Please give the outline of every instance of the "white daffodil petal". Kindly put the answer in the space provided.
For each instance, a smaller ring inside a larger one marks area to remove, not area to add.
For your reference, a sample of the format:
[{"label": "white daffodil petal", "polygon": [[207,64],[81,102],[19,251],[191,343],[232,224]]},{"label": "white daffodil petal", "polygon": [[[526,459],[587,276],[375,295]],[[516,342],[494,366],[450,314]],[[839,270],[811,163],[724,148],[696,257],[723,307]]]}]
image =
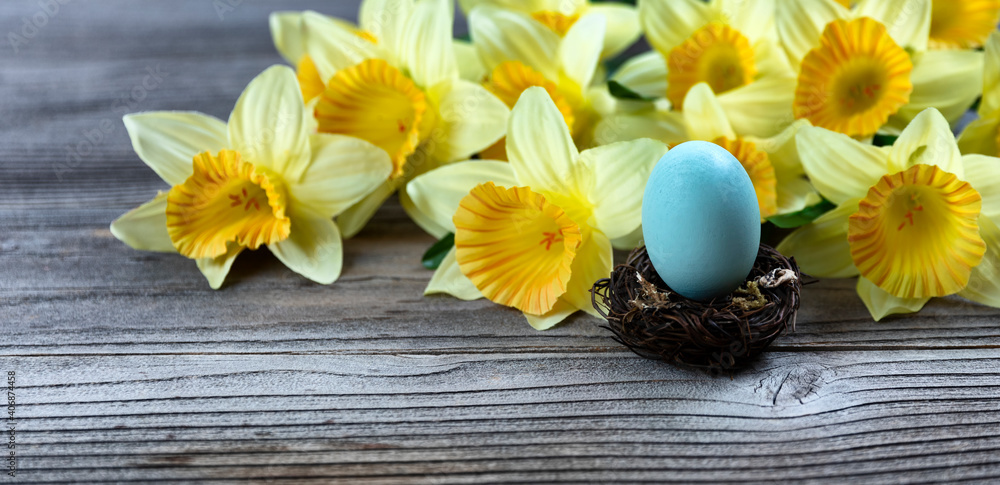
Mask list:
[{"label": "white daffodil petal", "polygon": [[531,87],[523,92],[519,100],[512,111],[508,124],[506,143],[508,158],[520,185],[526,185],[539,192],[551,192],[569,194],[569,188],[574,187],[576,176],[575,162],[579,154],[562,115],[543,87]]},{"label": "white daffodil petal", "polygon": [[725,137],[731,140],[737,138],[726,115],[709,85],[705,83],[699,83],[690,89],[685,97],[682,111],[688,130],[688,135],[694,140],[711,141],[719,137]]},{"label": "white daffodil petal", "polygon": [[483,298],[481,291],[462,273],[456,259],[456,250],[453,246],[434,273],[424,292],[424,295],[439,294],[447,294],[462,300],[473,300]]},{"label": "white daffodil petal", "polygon": [[916,116],[893,144],[889,154],[889,173],[899,172],[918,164],[935,165],[947,172],[953,173],[961,179],[964,175],[961,154],[947,120],[935,108],[929,108]]},{"label": "white daffodil petal", "polygon": [[958,295],[973,301],[994,307],[1000,307],[1000,230],[991,217],[979,216],[980,234],[986,243],[987,248],[982,260],[971,272],[969,283]]},{"label": "white daffodil petal", "polygon": [[990,34],[984,48],[983,89],[983,95],[978,111],[981,116],[993,114],[1000,109],[1000,31],[995,31]]},{"label": "white daffodil petal", "polygon": [[399,55],[403,48],[402,43],[402,35],[405,26],[409,20],[412,13],[414,4],[413,0],[366,0],[361,3],[359,15],[360,27],[375,37],[389,63],[393,65],[399,65]]},{"label": "white daffodil petal", "polygon": [[572,264],[572,275],[567,287],[566,293],[559,299],[569,303],[577,309],[598,317],[601,317],[593,306],[590,291],[597,280],[609,277],[613,266],[613,251],[610,240],[599,231],[592,231],[588,237],[585,236],[584,241],[578,249]]},{"label": "white daffodil petal", "polygon": [[510,164],[498,161],[481,161],[473,160],[445,165],[415,178],[406,186],[406,190],[416,209],[450,232],[456,231],[452,220],[461,200],[476,186],[491,181],[499,186],[512,187],[518,184]]},{"label": "white daffodil petal", "polygon": [[854,199],[844,203],[835,209],[821,216],[811,223],[797,229],[780,243],[777,250],[786,256],[794,257],[803,272],[816,277],[825,278],[843,278],[855,276],[859,273],[853,263],[847,238],[849,218],[851,214],[857,212],[859,199]]},{"label": "white daffodil petal", "polygon": [[440,239],[444,237],[450,232],[455,231],[452,227],[439,224],[432,218],[417,208],[414,202],[404,187],[397,192],[400,204],[404,211],[414,223],[416,223],[422,230],[436,239]]},{"label": "white daffodil petal", "polygon": [[661,98],[665,96],[667,89],[667,68],[666,61],[658,51],[650,51],[636,56],[625,62],[611,78],[623,86],[647,98]]},{"label": "white daffodil petal", "polygon": [[814,185],[824,197],[836,204],[840,204],[850,199],[865,197],[872,186],[887,173],[887,161],[884,152],[873,146],[861,143],[845,135],[816,127],[805,127],[800,130],[796,137],[797,148],[805,171]]},{"label": "white daffodil petal", "polygon": [[915,64],[911,77],[913,88],[908,104],[904,106],[886,122],[889,128],[900,131],[921,112],[932,107],[940,111],[950,123],[956,122],[968,109],[982,92],[980,77],[983,67],[983,53],[970,50],[936,50],[925,52]]},{"label": "white daffodil petal", "polygon": [[290,269],[311,280],[321,284],[331,284],[339,277],[342,267],[342,240],[337,226],[330,218],[304,210],[295,210],[292,214],[292,231],[287,239],[267,245],[271,252]]},{"label": "white daffodil petal", "polygon": [[850,13],[847,9],[834,0],[776,0],[775,22],[778,36],[785,49],[791,63],[796,69],[805,55],[812,49],[818,45],[821,34],[828,23],[837,19],[845,19]]},{"label": "white daffodil petal", "polygon": [[607,18],[607,30],[601,55],[605,60],[617,55],[636,42],[642,33],[637,10],[633,7],[628,5],[612,3],[595,4],[588,9],[588,13],[595,13]]},{"label": "white daffodil petal", "polygon": [[962,161],[964,172],[964,179],[982,196],[982,213],[994,220],[1000,220],[1000,158],[973,154],[963,156]]},{"label": "white daffodil petal", "polygon": [[455,39],[453,42],[453,48],[455,55],[460,78],[466,80],[474,82],[480,82],[490,74],[480,58],[476,47],[469,42]]},{"label": "white daffodil petal", "polygon": [[716,18],[708,4],[699,0],[639,0],[638,7],[640,21],[650,44],[661,53],[668,54],[676,47],[681,44],[697,30]]},{"label": "white daffodil petal", "polygon": [[438,109],[439,121],[431,140],[428,144],[435,158],[447,162],[466,159],[492,145],[504,136],[510,110],[502,101],[479,84],[459,79],[454,79],[439,84],[432,88],[428,94]]},{"label": "white daffodil petal", "polygon": [[337,217],[336,221],[343,238],[350,238],[360,232],[386,200],[396,191],[398,185],[395,181],[387,180],[358,202],[343,212]]},{"label": "white daffodil petal", "polygon": [[860,17],[869,17],[885,25],[889,34],[897,44],[905,49],[916,52],[923,52],[927,50],[931,21],[931,0],[860,0],[855,8],[855,16]]},{"label": "white daffodil petal", "polygon": [[556,59],[561,39],[557,34],[544,25],[525,14],[484,5],[476,8],[469,15],[469,27],[472,40],[477,49],[484,65],[490,70],[507,61],[518,61],[542,73],[549,79],[558,79],[558,69],[551,60]]},{"label": "white daffodil petal", "polygon": [[776,171],[777,187],[776,185],[777,199],[777,215],[794,213],[802,210],[812,205],[819,203],[821,199],[819,195],[807,179],[798,175],[784,176]]},{"label": "white daffodil petal", "polygon": [[304,37],[307,51],[323,81],[327,81],[340,70],[353,66],[366,59],[376,57],[377,46],[336,20],[312,11],[303,12]]},{"label": "white daffodil petal", "polygon": [[269,18],[269,25],[273,41],[277,50],[288,63],[296,65],[306,53],[302,16],[302,12],[273,12]]},{"label": "white daffodil petal", "polygon": [[449,0],[418,0],[408,21],[404,27],[401,44],[401,61],[409,70],[410,76],[418,86],[429,88],[441,82],[459,77],[452,43],[453,13],[453,3]]},{"label": "white daffodil petal", "polygon": [[243,157],[257,165],[281,174],[286,182],[297,182],[307,166],[311,155],[308,135],[306,131],[308,113],[305,112],[303,97],[293,70],[285,66],[272,66],[252,80],[240,97],[230,117],[228,128],[230,143]]},{"label": "white daffodil petal", "polygon": [[123,215],[114,221],[110,227],[111,232],[115,237],[134,249],[149,251],[173,253],[177,252],[172,243],[166,224],[167,192],[162,192],[150,201]]},{"label": "white daffodil petal", "polygon": [[777,76],[788,77],[795,77],[795,72],[790,64],[787,56],[777,40],[767,39],[766,38],[757,42],[753,47],[755,55],[755,66],[758,72],[757,79],[766,79]]},{"label": "white daffodil petal", "polygon": [[903,298],[897,297],[883,290],[870,281],[863,277],[859,277],[857,285],[857,292],[875,321],[879,321],[888,315],[918,312],[931,298]]},{"label": "white daffodil petal", "polygon": [[775,0],[756,0],[752,1],[740,0],[716,0],[712,2],[728,22],[753,43],[765,38],[772,38],[776,41],[776,34],[774,27]]},{"label": "white daffodil petal", "polygon": [[993,115],[977,119],[967,125],[959,137],[957,141],[960,151],[965,154],[980,154],[990,156],[997,156],[1000,152],[998,145],[997,139],[1000,132],[1000,112],[993,113]]},{"label": "white daffodil petal", "polygon": [[755,143],[757,148],[766,152],[779,179],[783,175],[804,175],[804,171],[798,151],[796,137],[799,131],[812,125],[805,119],[800,119],[791,124],[775,137],[761,139],[754,137],[747,137],[748,141]]},{"label": "white daffodil petal", "polygon": [[558,49],[559,59],[564,74],[578,86],[584,88],[589,87],[601,58],[607,26],[606,18],[598,14],[587,14],[578,20],[567,32]]},{"label": "white daffodil petal", "polygon": [[215,258],[203,258],[195,260],[198,268],[209,283],[210,287],[215,290],[220,288],[229,272],[233,263],[238,255],[243,251],[244,247],[231,243],[227,245],[227,253]]},{"label": "white daffodil petal", "polygon": [[649,109],[635,114],[621,114],[604,117],[598,124],[594,131],[594,138],[598,145],[602,145],[642,138],[650,138],[671,144],[677,144],[689,140],[686,125],[682,115],[675,111],[661,111],[653,109]]},{"label": "white daffodil petal", "polygon": [[538,316],[525,313],[524,315],[530,325],[537,330],[546,330],[561,322],[577,311],[577,308],[560,297],[551,310],[544,315]]},{"label": "white daffodil petal", "polygon": [[642,139],[633,141],[616,143],[591,149],[581,153],[580,160],[593,174],[594,183],[589,192],[588,198],[593,207],[593,226],[600,230],[609,238],[614,239],[627,236],[640,226],[642,199],[646,183],[653,168],[661,157],[668,151],[667,146],[661,142],[649,139]]},{"label": "white daffodil petal", "polygon": [[325,134],[311,135],[312,159],[300,182],[292,184],[289,192],[296,202],[306,205],[316,213],[332,217],[342,212],[358,202],[386,181],[392,172],[393,164],[385,151],[366,141],[348,136]]},{"label": "white daffodil petal", "polygon": [[226,123],[216,118],[197,112],[177,112],[166,111],[130,114],[123,117],[123,121],[137,155],[166,182],[171,186],[182,184],[193,172],[193,157],[204,152],[216,153],[229,146]]},{"label": "white daffodil petal", "polygon": [[790,76],[773,76],[758,80],[747,85],[728,91],[717,96],[717,100],[726,114],[733,129],[737,134],[767,137],[776,135],[794,121],[792,107],[796,82],[795,78]]}]

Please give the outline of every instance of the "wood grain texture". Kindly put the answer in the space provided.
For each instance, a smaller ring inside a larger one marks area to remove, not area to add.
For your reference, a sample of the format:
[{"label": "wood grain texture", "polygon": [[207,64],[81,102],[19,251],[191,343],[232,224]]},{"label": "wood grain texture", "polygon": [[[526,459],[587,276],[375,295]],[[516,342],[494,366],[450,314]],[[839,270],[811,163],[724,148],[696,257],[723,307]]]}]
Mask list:
[{"label": "wood grain texture", "polygon": [[[827,281],[805,288],[797,331],[778,340],[769,354],[733,377],[713,377],[640,359],[613,342],[595,319],[579,316],[547,332],[534,332],[517,312],[486,303],[420,296],[430,274],[419,265],[419,256],[431,242],[390,202],[361,235],[345,243],[344,277],[332,286],[314,285],[286,269],[264,250],[241,256],[223,290],[211,291],[193,264],[177,256],[132,251],[107,231],[111,220],[167,187],[133,154],[119,117],[126,112],[193,108],[225,119],[246,82],[279,60],[270,42],[266,18],[271,10],[311,8],[353,19],[357,1],[236,2],[220,19],[213,1],[74,0],[60,7],[26,44],[0,50],[0,370],[17,372],[17,478],[0,477],[0,483],[262,481],[357,483],[861,482],[866,483],[995,482],[1000,479],[1000,311],[951,298],[935,300],[919,315],[872,323],[848,281]],[[14,32],[43,8],[34,0],[0,2],[0,30]]]}]

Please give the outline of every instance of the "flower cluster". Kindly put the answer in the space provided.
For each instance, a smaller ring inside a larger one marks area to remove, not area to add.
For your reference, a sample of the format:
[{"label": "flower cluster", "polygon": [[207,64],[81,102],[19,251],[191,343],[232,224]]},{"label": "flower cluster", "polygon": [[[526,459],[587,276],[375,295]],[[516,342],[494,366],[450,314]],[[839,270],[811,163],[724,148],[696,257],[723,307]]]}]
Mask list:
[{"label": "flower cluster", "polygon": [[[1000,307],[1000,115],[1000,0],[707,0],[638,0],[637,5],[579,0],[459,0],[470,30],[468,39],[453,38],[454,0],[364,0],[357,23],[312,12],[274,12],[269,23],[277,50],[294,68],[274,66],[257,77],[243,93],[227,123],[195,112],[163,112],[128,115],[125,123],[137,154],[173,188],[113,222],[112,233],[136,249],[175,252],[194,260],[214,288],[219,288],[238,253],[265,245],[289,268],[315,281],[330,284],[340,275],[342,237],[353,237],[393,193],[416,224],[442,241],[439,261],[426,291],[468,299],[483,298],[520,310],[535,329],[550,328],[578,310],[594,314],[589,291],[595,281],[611,273],[613,249],[641,244],[641,198],[650,171],[669,146],[690,140],[710,141],[729,151],[745,168],[755,189],[762,222],[796,229],[777,247],[816,277],[858,277],[858,293],[876,320],[890,314],[917,311],[932,297],[954,295]],[[978,115],[956,139],[952,131],[979,98]],[[623,53],[644,35],[652,50],[623,60]]]}]

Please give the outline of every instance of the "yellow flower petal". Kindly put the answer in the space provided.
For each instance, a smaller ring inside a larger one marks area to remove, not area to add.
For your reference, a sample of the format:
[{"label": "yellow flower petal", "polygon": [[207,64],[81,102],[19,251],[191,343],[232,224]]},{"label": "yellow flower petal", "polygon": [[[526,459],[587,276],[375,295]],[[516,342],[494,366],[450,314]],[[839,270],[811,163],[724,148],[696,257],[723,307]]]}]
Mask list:
[{"label": "yellow flower petal", "polygon": [[972,268],[979,264],[986,247],[979,233],[978,220],[981,207],[981,197],[970,185],[936,166],[916,165],[906,171],[884,176],[860,203],[858,212],[850,217],[848,236],[853,261],[863,276],[890,294],[902,298],[918,298],[942,296],[956,293],[966,286]]},{"label": "yellow flower petal", "polygon": [[428,144],[429,155],[446,162],[465,159],[497,142],[504,136],[510,111],[503,101],[492,94],[484,87],[469,81],[457,79],[440,83],[427,93],[432,102],[437,108],[439,114],[432,143]]},{"label": "yellow flower petal", "polygon": [[987,249],[981,262],[973,269],[967,286],[958,295],[970,300],[994,307],[1000,307],[1000,230],[991,218],[984,216],[979,219],[980,234],[986,243]]},{"label": "yellow flower petal", "polygon": [[844,202],[835,209],[821,216],[811,223],[797,229],[778,245],[777,250],[787,256],[794,257],[804,273],[821,278],[845,278],[859,274],[851,259],[850,248],[847,240],[848,228],[848,217],[858,209],[858,199]]},{"label": "yellow flower petal", "polygon": [[216,152],[225,148],[229,144],[226,123],[210,116],[195,112],[147,112],[125,115],[123,121],[137,155],[166,182],[171,185],[183,183],[192,173],[191,161],[194,156],[205,151]]},{"label": "yellow flower petal", "polygon": [[803,59],[795,93],[794,110],[795,118],[807,118],[815,125],[852,136],[866,137],[873,134],[895,113],[908,102],[912,87],[910,76],[913,66],[907,53],[894,42],[883,25],[869,18],[861,18],[849,22],[840,20],[830,23],[824,30],[818,47],[810,51]]},{"label": "yellow flower petal", "polygon": [[413,0],[365,0],[360,4],[359,21],[360,27],[371,34],[379,40],[378,45],[382,47],[381,51],[389,63],[393,65],[401,65],[400,56],[403,49],[402,42],[403,42],[404,26],[410,21],[414,4]]},{"label": "yellow flower petal", "polygon": [[525,187],[505,189],[490,182],[476,187],[461,201],[458,211],[454,214],[456,258],[462,271],[488,299],[497,303],[517,308],[526,313],[541,315],[551,310],[559,297],[565,293],[571,274],[571,266],[582,238],[579,227],[558,207],[546,201],[544,197]]},{"label": "yellow flower petal", "polygon": [[574,189],[577,176],[575,164],[579,154],[562,114],[543,88],[531,87],[524,92],[512,112],[508,123],[507,150],[511,165],[520,184],[530,186],[532,190],[570,195],[569,191]]},{"label": "yellow flower petal", "polygon": [[578,309],[594,316],[601,317],[593,306],[590,291],[597,280],[608,277],[613,269],[613,252],[611,241],[602,232],[593,230],[585,234],[583,241],[577,251],[571,267],[571,277],[565,293],[561,299],[569,303]]},{"label": "yellow flower petal", "polygon": [[653,167],[667,151],[667,145],[651,139],[640,139],[633,141],[621,142],[590,149],[581,153],[580,161],[593,175],[593,185],[588,192],[588,199],[594,206],[592,224],[609,238],[618,238],[627,236],[640,226],[642,199],[645,186]]},{"label": "yellow flower petal", "polygon": [[755,144],[742,138],[730,139],[723,136],[710,141],[729,151],[741,164],[747,172],[753,184],[757,198],[762,222],[767,218],[777,213],[777,183],[774,169],[766,152],[757,149]]},{"label": "yellow flower petal", "polygon": [[297,79],[301,88],[303,99],[307,102],[322,94],[326,88],[326,84],[322,79],[313,61],[308,55],[304,55],[298,62],[296,66],[296,71]]},{"label": "yellow flower petal", "polygon": [[641,29],[637,10],[632,6],[614,3],[606,3],[604,4],[595,4],[589,7],[588,12],[600,15],[607,19],[607,30],[601,55],[602,59],[609,59],[619,54],[637,41],[641,34]]},{"label": "yellow flower petal", "polygon": [[346,210],[337,217],[337,224],[343,238],[350,238],[360,232],[381,206],[398,188],[398,181],[386,180],[366,197]]},{"label": "yellow flower petal", "polygon": [[980,116],[990,116],[1000,109],[1000,32],[995,31],[989,36],[984,49],[984,57],[982,99],[978,111]]},{"label": "yellow flower petal", "polygon": [[611,78],[618,83],[643,96],[650,98],[659,98],[665,96],[667,88],[667,68],[666,61],[658,51],[650,51],[635,56],[626,61]]},{"label": "yellow flower petal", "polygon": [[918,311],[929,301],[931,297],[915,298],[901,298],[893,295],[883,290],[865,278],[859,277],[856,290],[874,320],[879,321],[889,315],[898,314],[914,313]]},{"label": "yellow flower petal", "polygon": [[847,200],[864,197],[868,191],[888,170],[887,155],[876,147],[861,143],[845,135],[821,128],[803,127],[796,136],[798,150],[804,170],[820,193],[835,204],[839,204]]},{"label": "yellow flower petal", "polygon": [[459,72],[459,77],[462,79],[475,82],[480,82],[489,74],[489,70],[485,66],[482,61],[475,46],[471,42],[455,39],[453,42],[453,47]]},{"label": "yellow flower petal", "polygon": [[1000,220],[1000,159],[992,156],[972,155],[962,157],[965,173],[964,179],[982,196],[982,213],[994,220]]},{"label": "yellow flower petal", "polygon": [[407,157],[413,153],[433,122],[433,115],[424,93],[399,71],[380,59],[370,59],[350,68],[340,71],[330,81],[316,106],[315,113],[320,132],[352,136],[370,142],[386,151],[394,162],[394,178],[404,174]]},{"label": "yellow flower petal", "polygon": [[261,245],[283,240],[289,236],[291,223],[286,214],[287,199],[280,178],[270,175],[244,160],[238,152],[223,149],[217,157],[207,152],[194,157],[194,173],[182,184],[174,186],[167,195],[166,227],[176,249],[182,254],[192,259],[217,257],[225,254],[230,243],[256,250]]},{"label": "yellow flower petal", "polygon": [[311,135],[312,160],[305,172],[301,181],[290,185],[289,192],[297,204],[308,206],[314,212],[331,217],[335,216],[358,202],[386,181],[393,170],[393,165],[385,151],[361,139],[340,135],[321,134]]},{"label": "yellow flower petal", "polygon": [[298,180],[311,158],[307,127],[307,114],[301,92],[294,72],[286,66],[272,66],[252,80],[238,100],[229,120],[228,127],[230,147],[257,166],[277,173],[290,182]]},{"label": "yellow flower petal", "polygon": [[911,77],[913,89],[908,103],[889,119],[884,131],[898,133],[921,112],[928,108],[938,109],[950,123],[954,123],[963,115],[982,92],[980,77],[983,67],[983,52],[946,50],[944,51],[929,51],[923,54],[915,64]]},{"label": "yellow flower petal", "polygon": [[964,173],[961,154],[949,125],[940,112],[933,108],[929,108],[916,116],[893,144],[889,152],[889,163],[887,172],[892,173],[905,170],[916,165],[934,165],[940,167],[943,171],[955,174],[959,179],[964,178]]},{"label": "yellow flower petal", "polygon": [[302,20],[305,32],[305,42],[307,53],[314,63],[321,79],[329,79],[339,71],[355,65],[366,59],[377,57],[377,45],[357,35],[357,30],[339,20],[314,12],[308,11],[303,13]]},{"label": "yellow flower petal", "polygon": [[159,194],[152,200],[121,216],[111,224],[110,229],[114,236],[134,249],[150,251],[176,253],[175,249],[167,231],[167,220],[166,216],[167,204],[167,193],[163,192]]},{"label": "yellow flower petal", "polygon": [[855,13],[855,17],[869,17],[887,26],[889,34],[898,45],[911,52],[921,52],[926,51],[931,24],[930,0],[863,0],[858,3]]},{"label": "yellow flower petal", "polygon": [[472,39],[485,66],[489,69],[507,61],[518,61],[544,74],[545,78],[556,79],[558,75],[558,68],[551,60],[556,59],[561,39],[557,34],[525,14],[484,5],[473,10],[469,15],[469,27]]},{"label": "yellow flower petal", "polygon": [[405,187],[416,209],[450,232],[455,231],[452,219],[461,201],[476,186],[492,181],[499,186],[516,186],[517,182],[510,164],[496,161],[471,160],[442,166],[415,178]]},{"label": "yellow flower petal", "polygon": [[579,13],[575,13],[567,15],[557,11],[544,10],[531,13],[531,17],[544,25],[561,37],[566,35],[570,28],[578,21],[580,17]]},{"label": "yellow flower petal", "polygon": [[725,113],[708,84],[700,83],[690,89],[683,101],[683,116],[688,129],[688,135],[693,140],[709,141],[722,137],[734,139],[736,135]]},{"label": "yellow flower petal", "polygon": [[673,145],[690,140],[682,114],[675,111],[664,111],[652,109],[648,109],[632,114],[615,114],[603,117],[594,130],[594,139],[597,145],[603,145],[642,138],[649,138]]},{"label": "yellow flower petal", "polygon": [[967,154],[980,154],[990,156],[996,156],[1000,155],[1000,112],[997,112],[991,116],[983,117],[971,122],[967,125],[958,139],[957,143],[961,152]]},{"label": "yellow flower petal", "polygon": [[267,244],[269,250],[290,269],[311,280],[321,284],[330,284],[338,279],[342,268],[342,240],[337,226],[329,217],[306,210],[296,208],[291,214],[294,229],[289,238]]},{"label": "yellow flower petal", "polygon": [[607,27],[607,20],[599,14],[588,13],[573,25],[566,34],[558,50],[558,58],[562,68],[562,73],[580,89],[586,89],[591,85],[600,61]]},{"label": "yellow flower petal", "polygon": [[483,294],[461,271],[456,259],[456,248],[453,247],[446,255],[438,268],[434,273],[424,292],[424,295],[440,294],[444,293],[463,300],[472,300],[483,298]]},{"label": "yellow flower petal", "polygon": [[707,3],[699,0],[644,0],[638,3],[640,22],[649,42],[654,48],[662,53],[668,53],[684,42],[696,31],[717,18]]},{"label": "yellow flower petal", "polygon": [[974,48],[982,46],[991,32],[995,31],[1000,20],[1000,1],[994,0],[933,0],[931,13],[929,34],[931,43],[935,48]]},{"label": "yellow flower petal", "polygon": [[304,32],[302,17],[302,12],[273,12],[269,17],[269,27],[275,47],[287,62],[295,64],[306,55]]},{"label": "yellow flower petal", "polygon": [[791,76],[770,76],[732,90],[717,96],[718,103],[726,114],[735,132],[741,135],[765,137],[773,136],[779,133],[794,121],[791,108],[795,90],[795,78]]},{"label": "yellow flower petal", "polygon": [[667,97],[674,106],[681,106],[688,91],[697,83],[707,83],[715,94],[719,94],[748,84],[755,78],[756,70],[754,53],[747,38],[738,31],[722,23],[712,22],[694,32],[688,39],[670,51],[664,52],[668,67],[668,82]]},{"label": "yellow flower petal", "polygon": [[572,106],[567,98],[563,96],[555,82],[545,78],[541,73],[517,61],[506,61],[497,66],[483,85],[509,107],[513,107],[527,88],[535,86],[544,88],[561,113],[568,127],[573,128],[575,119]]},{"label": "yellow flower petal", "polygon": [[412,14],[403,28],[400,43],[400,62],[407,67],[410,76],[417,85],[425,89],[429,89],[438,83],[458,77],[458,69],[452,45],[452,30],[454,22],[453,5],[450,0],[422,0],[415,4]]},{"label": "yellow flower petal", "polygon": [[778,36],[788,55],[793,67],[797,68],[809,51],[819,45],[821,34],[827,25],[837,19],[846,19],[850,13],[846,7],[834,0],[776,0],[775,22]]},{"label": "yellow flower petal", "polygon": [[559,299],[550,311],[542,315],[535,315],[523,313],[527,321],[535,330],[546,330],[560,323],[577,311],[577,307],[561,299]]},{"label": "yellow flower petal", "polygon": [[238,255],[243,251],[244,247],[234,243],[228,243],[226,252],[216,257],[200,258],[195,261],[198,268],[209,283],[212,289],[219,289],[222,285],[233,263]]}]

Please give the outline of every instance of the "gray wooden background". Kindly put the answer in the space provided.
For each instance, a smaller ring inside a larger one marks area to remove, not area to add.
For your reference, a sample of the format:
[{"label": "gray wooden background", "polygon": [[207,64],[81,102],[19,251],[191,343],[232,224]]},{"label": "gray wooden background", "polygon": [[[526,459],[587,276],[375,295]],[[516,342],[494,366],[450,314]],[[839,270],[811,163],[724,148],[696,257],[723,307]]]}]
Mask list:
[{"label": "gray wooden background", "polygon": [[[849,281],[826,281],[806,289],[797,331],[782,338],[753,368],[729,378],[682,370],[636,357],[608,338],[595,319],[579,316],[546,333],[532,330],[518,313],[489,303],[420,296],[431,273],[420,266],[419,257],[431,241],[391,202],[365,231],[346,244],[344,277],[332,286],[317,286],[287,270],[265,251],[241,255],[223,291],[212,291],[192,263],[178,256],[135,252],[113,238],[107,227],[114,218],[167,187],[133,154],[119,117],[125,112],[194,108],[225,119],[245,84],[267,66],[281,61],[271,45],[266,18],[271,10],[313,8],[353,19],[356,1],[71,0],[49,15],[37,0],[2,0],[0,9],[0,254],[0,376],[16,372],[16,477],[0,475],[1,483],[311,479],[348,483],[586,482],[992,482],[1000,477],[1000,311],[951,299],[935,300],[920,315],[872,323]],[[15,52],[8,33],[22,34],[24,19],[46,20]]]}]

